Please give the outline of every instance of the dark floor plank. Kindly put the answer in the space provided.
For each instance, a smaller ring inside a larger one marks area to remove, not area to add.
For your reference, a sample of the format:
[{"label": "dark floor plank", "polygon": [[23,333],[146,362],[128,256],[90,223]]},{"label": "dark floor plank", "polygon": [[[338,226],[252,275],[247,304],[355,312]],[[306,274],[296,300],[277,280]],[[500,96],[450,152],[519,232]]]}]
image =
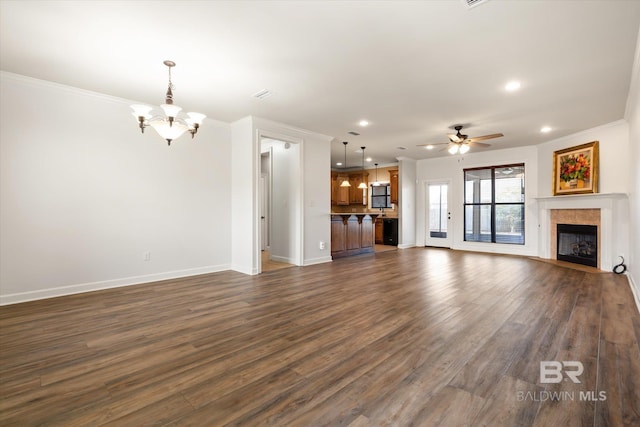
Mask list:
[{"label": "dark floor plank", "polygon": [[[430,248],[416,248],[341,259],[328,264],[283,269],[252,277],[229,271],[0,307],[0,425],[180,425],[377,426],[418,425],[638,425],[640,421],[640,319],[625,277],[607,273],[591,273],[526,258]],[[538,367],[543,360],[578,360],[585,365],[581,383],[540,384]],[[551,392],[605,391],[607,400],[541,402],[532,397]]]}]

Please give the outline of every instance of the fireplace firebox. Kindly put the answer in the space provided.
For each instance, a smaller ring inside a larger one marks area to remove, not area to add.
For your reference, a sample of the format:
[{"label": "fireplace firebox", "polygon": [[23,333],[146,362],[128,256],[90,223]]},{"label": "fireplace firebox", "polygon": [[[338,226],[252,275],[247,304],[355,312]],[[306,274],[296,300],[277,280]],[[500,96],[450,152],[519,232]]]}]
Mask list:
[{"label": "fireplace firebox", "polygon": [[587,266],[597,267],[597,244],[597,226],[591,225],[557,224],[557,259]]}]

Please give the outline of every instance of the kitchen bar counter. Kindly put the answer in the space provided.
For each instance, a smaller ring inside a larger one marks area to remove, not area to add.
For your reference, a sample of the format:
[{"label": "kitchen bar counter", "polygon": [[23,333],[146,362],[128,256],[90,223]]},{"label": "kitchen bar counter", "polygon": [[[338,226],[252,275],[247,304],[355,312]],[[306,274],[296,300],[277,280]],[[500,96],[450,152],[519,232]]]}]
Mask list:
[{"label": "kitchen bar counter", "polygon": [[341,257],[366,253],[373,253],[375,241],[374,228],[374,221],[378,214],[364,213],[331,213],[331,254],[334,259]]}]

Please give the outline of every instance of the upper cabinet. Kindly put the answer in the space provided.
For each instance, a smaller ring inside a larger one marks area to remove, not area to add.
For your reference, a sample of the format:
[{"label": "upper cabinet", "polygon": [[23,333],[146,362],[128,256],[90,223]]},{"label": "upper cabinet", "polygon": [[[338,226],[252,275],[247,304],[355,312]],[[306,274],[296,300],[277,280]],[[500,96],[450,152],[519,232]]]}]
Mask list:
[{"label": "upper cabinet", "polygon": [[389,170],[390,180],[390,199],[391,203],[396,204],[398,204],[398,171],[397,169],[395,170]]},{"label": "upper cabinet", "polygon": [[332,205],[350,205],[350,187],[341,187],[341,183],[346,179],[349,179],[349,174],[343,173],[331,172],[331,201]]},{"label": "upper cabinet", "polygon": [[[350,204],[359,205],[367,205],[368,178],[368,173],[363,174],[361,173],[355,173],[350,175]],[[358,188],[364,182],[366,189]]]},{"label": "upper cabinet", "polygon": [[[356,172],[347,173],[345,172],[331,172],[331,199],[332,205],[367,205],[368,178],[368,173]],[[342,187],[341,184],[346,178],[350,182],[350,187]],[[357,188],[363,181],[367,189]]]}]

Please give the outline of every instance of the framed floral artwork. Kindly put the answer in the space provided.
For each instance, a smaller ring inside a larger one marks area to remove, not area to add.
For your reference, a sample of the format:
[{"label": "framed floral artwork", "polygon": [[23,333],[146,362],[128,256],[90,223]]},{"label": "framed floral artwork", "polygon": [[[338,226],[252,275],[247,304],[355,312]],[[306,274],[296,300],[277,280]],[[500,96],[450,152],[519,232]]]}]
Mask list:
[{"label": "framed floral artwork", "polygon": [[585,144],[561,150],[555,151],[553,157],[553,195],[598,193],[598,140]]}]

